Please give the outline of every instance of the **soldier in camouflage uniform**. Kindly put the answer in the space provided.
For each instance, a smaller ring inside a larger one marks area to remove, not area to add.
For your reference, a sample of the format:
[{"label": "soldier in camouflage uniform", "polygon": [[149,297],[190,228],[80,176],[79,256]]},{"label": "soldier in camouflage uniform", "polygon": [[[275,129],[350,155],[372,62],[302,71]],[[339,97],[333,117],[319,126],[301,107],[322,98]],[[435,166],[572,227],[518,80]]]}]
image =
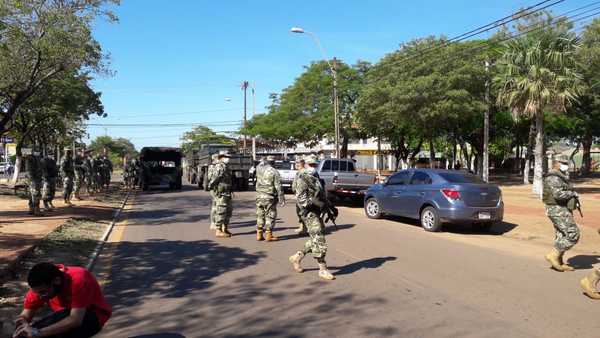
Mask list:
[{"label": "soldier in camouflage uniform", "polygon": [[546,207],[546,213],[554,225],[555,231],[555,236],[554,249],[544,257],[550,263],[552,268],[557,271],[573,271],[574,269],[563,261],[564,254],[578,242],[580,237],[580,231],[574,220],[573,213],[575,202],[578,196],[569,183],[568,171],[569,167],[569,162],[567,158],[561,156],[554,160],[553,164],[553,168],[544,178],[543,201]]},{"label": "soldier in camouflage uniform", "polygon": [[318,263],[319,267],[319,277],[326,280],[333,280],[335,278],[328,269],[326,263],[325,258],[327,250],[327,245],[323,231],[324,227],[321,215],[321,209],[325,203],[325,196],[324,189],[319,180],[312,174],[316,169],[317,161],[313,157],[305,161],[308,166],[299,176],[296,186],[296,194],[297,202],[300,207],[303,221],[307,227],[310,238],[305,244],[303,250],[299,251],[288,259],[296,272],[303,272],[300,262],[306,254],[311,253]]},{"label": "soldier in camouflage uniform", "polygon": [[214,191],[209,189],[209,183],[213,177],[215,167],[218,162],[218,154],[211,155],[212,163],[208,166],[206,176],[207,174],[207,178],[204,183],[205,190],[208,190],[211,197],[210,219],[210,230],[216,230],[218,229],[215,223],[215,215],[217,210],[216,203],[217,199],[215,194],[213,193]]},{"label": "soldier in camouflage uniform", "polygon": [[[306,227],[303,222],[301,215],[301,211],[300,207],[296,201],[296,212],[298,219],[298,228],[294,232],[301,236],[306,236],[308,233]],[[300,158],[296,161],[295,165],[297,171],[291,187],[292,190],[295,194],[298,179],[305,166],[305,160]]]},{"label": "soldier in camouflage uniform", "polygon": [[29,209],[29,214],[37,216],[41,215],[39,206],[41,197],[42,179],[43,174],[42,169],[41,162],[37,153],[33,153],[28,155],[26,161],[26,168],[28,176],[29,198],[29,203],[28,201]]},{"label": "soldier in camouflage uniform", "polygon": [[[600,293],[598,290],[598,285],[600,281],[600,268],[596,268],[591,274],[581,280],[580,282],[583,292],[589,297],[593,299],[600,300]],[[600,229],[598,229],[598,233],[600,234]]]},{"label": "soldier in camouflage uniform", "polygon": [[55,159],[50,156],[46,156],[42,161],[42,198],[44,205],[45,211],[53,211],[54,209],[53,200],[55,196],[57,176],[58,176],[58,170]]},{"label": "soldier in camouflage uniform", "polygon": [[[277,217],[277,203],[281,206],[285,205],[284,193],[281,184],[281,178],[279,173],[272,165],[275,159],[269,155],[264,162],[257,166],[256,173],[256,202],[257,224],[257,240],[274,241],[279,240],[272,232],[274,228]],[[264,230],[264,239],[263,237]]]},{"label": "soldier in camouflage uniform", "polygon": [[67,150],[65,155],[62,160],[60,165],[60,169],[61,175],[63,179],[63,195],[64,201],[68,206],[72,206],[71,199],[73,190],[74,172],[73,158],[71,150]]},{"label": "soldier in camouflage uniform", "polygon": [[217,228],[216,233],[216,237],[223,238],[227,238],[232,236],[228,229],[229,224],[232,213],[232,179],[231,172],[228,167],[230,155],[224,151],[219,153],[218,157],[219,161],[215,166],[209,182],[209,188],[214,196],[215,202],[214,222]]},{"label": "soldier in camouflage uniform", "polygon": [[98,156],[92,159],[92,179],[95,193],[96,192],[100,192],[102,188],[102,171],[103,163],[102,159]]},{"label": "soldier in camouflage uniform", "polygon": [[78,200],[82,200],[80,193],[84,180],[85,173],[84,162],[84,158],[85,154],[83,149],[80,150],[80,155],[76,155],[73,161],[74,169],[74,197]]},{"label": "soldier in camouflage uniform", "polygon": [[84,176],[84,180],[86,188],[86,190],[88,194],[92,194],[94,189],[93,188],[93,183],[92,162],[91,154],[86,152],[83,160]]},{"label": "soldier in camouflage uniform", "polygon": [[100,173],[101,177],[101,187],[106,189],[109,187],[111,179],[111,175],[113,171],[113,166],[108,156],[108,151],[105,147],[103,150],[103,154],[100,158],[101,164],[101,169]]}]

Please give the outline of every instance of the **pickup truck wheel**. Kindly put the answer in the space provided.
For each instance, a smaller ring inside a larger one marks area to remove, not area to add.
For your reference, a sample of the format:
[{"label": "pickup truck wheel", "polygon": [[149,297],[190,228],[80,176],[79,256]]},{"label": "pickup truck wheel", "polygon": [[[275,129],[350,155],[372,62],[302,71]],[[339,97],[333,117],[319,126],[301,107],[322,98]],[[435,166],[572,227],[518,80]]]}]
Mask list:
[{"label": "pickup truck wheel", "polygon": [[369,198],[365,204],[365,212],[368,218],[374,219],[378,219],[382,217],[382,212],[381,207],[378,201],[374,198]]},{"label": "pickup truck wheel", "polygon": [[441,229],[441,224],[439,216],[437,211],[434,207],[428,206],[422,210],[420,218],[421,224],[424,230],[431,232],[439,232]]}]

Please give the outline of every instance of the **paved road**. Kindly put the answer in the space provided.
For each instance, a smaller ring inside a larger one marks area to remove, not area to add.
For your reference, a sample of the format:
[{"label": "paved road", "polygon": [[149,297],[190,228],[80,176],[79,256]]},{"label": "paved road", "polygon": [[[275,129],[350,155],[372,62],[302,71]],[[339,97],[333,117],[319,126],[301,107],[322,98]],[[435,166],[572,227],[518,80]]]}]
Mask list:
[{"label": "paved road", "polygon": [[[115,311],[102,337],[330,337],[598,337],[600,333],[600,304],[583,297],[578,288],[578,279],[587,272],[559,273],[550,271],[540,256],[546,250],[526,242],[492,235],[476,235],[460,229],[450,233],[426,233],[413,224],[405,224],[398,220],[367,220],[359,208],[342,208],[338,229],[327,237],[329,245],[328,262],[338,279],[332,282],[318,280],[316,262],[309,256],[303,263],[307,271],[302,274],[293,273],[287,258],[303,245],[304,239],[295,237],[292,231],[296,223],[291,203],[281,211],[277,234],[283,240],[273,243],[255,242],[253,193],[236,194],[231,239],[215,239],[208,229],[208,213],[209,199],[206,193],[187,187],[181,192],[160,192],[139,195],[133,208],[127,213],[129,220],[123,231],[115,231],[120,243],[107,246],[107,255],[112,256],[112,267],[106,290]],[[599,257],[579,255],[573,261],[582,269],[589,268]]]}]

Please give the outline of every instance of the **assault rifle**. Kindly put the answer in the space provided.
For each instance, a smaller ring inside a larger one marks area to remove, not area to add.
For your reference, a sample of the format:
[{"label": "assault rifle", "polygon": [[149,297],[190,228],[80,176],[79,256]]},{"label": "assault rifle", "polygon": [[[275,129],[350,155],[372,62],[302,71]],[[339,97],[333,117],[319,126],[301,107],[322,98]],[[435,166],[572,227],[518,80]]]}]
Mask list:
[{"label": "assault rifle", "polygon": [[325,204],[322,209],[322,213],[323,219],[325,224],[330,221],[334,226],[336,230],[340,230],[339,229],[336,223],[336,220],[338,216],[339,212],[337,208],[336,208],[327,198]]}]

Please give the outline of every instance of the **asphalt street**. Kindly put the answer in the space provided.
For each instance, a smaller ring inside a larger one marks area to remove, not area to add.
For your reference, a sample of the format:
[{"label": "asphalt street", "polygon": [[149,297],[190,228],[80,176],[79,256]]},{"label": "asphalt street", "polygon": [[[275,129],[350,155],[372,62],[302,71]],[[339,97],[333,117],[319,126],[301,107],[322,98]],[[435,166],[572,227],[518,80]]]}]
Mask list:
[{"label": "asphalt street", "polygon": [[595,256],[577,256],[578,270],[569,274],[551,271],[542,257],[547,248],[533,247],[530,243],[495,235],[478,234],[458,228],[445,233],[427,233],[410,221],[396,219],[368,220],[361,208],[341,207],[338,222],[339,230],[329,227],[327,262],[337,279],[333,281],[321,281],[317,275],[317,264],[311,256],[304,259],[305,273],[294,273],[287,258],[303,246],[305,240],[292,233],[297,223],[292,199],[280,212],[276,234],[282,240],[270,243],[255,241],[254,192],[236,193],[230,239],[216,239],[208,224],[210,199],[206,192],[187,186],[180,192],[157,191],[138,194],[131,209],[126,212],[127,223],[115,232],[103,255],[110,266],[105,290],[115,312],[100,337],[141,337],[150,338],[213,337],[598,337],[600,333],[600,304],[584,297],[579,290],[578,280],[587,273]]}]

